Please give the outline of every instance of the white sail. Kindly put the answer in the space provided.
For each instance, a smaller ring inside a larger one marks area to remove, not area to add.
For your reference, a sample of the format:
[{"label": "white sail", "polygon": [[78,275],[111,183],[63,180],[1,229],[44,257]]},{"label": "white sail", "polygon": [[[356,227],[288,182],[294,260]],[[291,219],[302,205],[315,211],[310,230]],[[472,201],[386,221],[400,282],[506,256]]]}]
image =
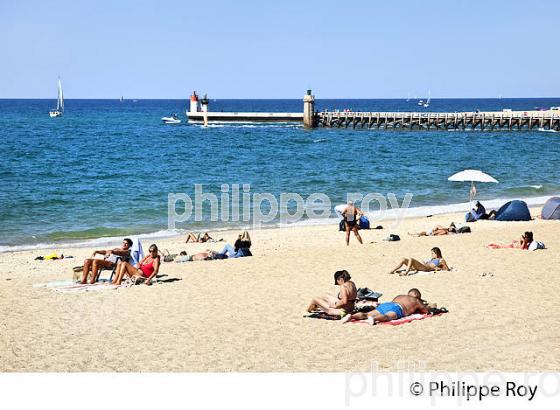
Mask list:
[{"label": "white sail", "polygon": [[64,104],[63,91],[61,81],[59,77],[58,82],[58,89],[57,106],[57,110],[59,111],[64,112]]}]

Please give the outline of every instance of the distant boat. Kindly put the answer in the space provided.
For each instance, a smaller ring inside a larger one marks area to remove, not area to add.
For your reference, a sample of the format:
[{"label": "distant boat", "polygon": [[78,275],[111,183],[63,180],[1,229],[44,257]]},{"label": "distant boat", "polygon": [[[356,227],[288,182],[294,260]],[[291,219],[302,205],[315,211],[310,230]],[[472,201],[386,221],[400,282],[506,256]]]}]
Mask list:
[{"label": "distant boat", "polygon": [[426,108],[430,106],[431,96],[431,91],[429,90],[428,94],[428,98],[426,102],[423,105],[423,107],[427,107]]},{"label": "distant boat", "polygon": [[58,81],[57,106],[56,109],[50,110],[49,113],[50,117],[53,118],[62,116],[62,115],[64,111],[64,104],[63,91],[60,77],[59,76]]},{"label": "distant boat", "polygon": [[406,102],[409,102],[410,100],[410,93],[408,93],[407,96]]},{"label": "distant boat", "polygon": [[177,114],[173,114],[175,115],[167,117],[162,117],[161,119],[164,124],[177,124],[181,123],[181,120],[179,119]]},{"label": "distant boat", "polygon": [[121,103],[124,102],[124,97],[122,96],[121,95],[120,100]]},{"label": "distant boat", "polygon": [[423,106],[424,105],[424,101],[421,99],[420,99],[417,104],[420,106]]}]

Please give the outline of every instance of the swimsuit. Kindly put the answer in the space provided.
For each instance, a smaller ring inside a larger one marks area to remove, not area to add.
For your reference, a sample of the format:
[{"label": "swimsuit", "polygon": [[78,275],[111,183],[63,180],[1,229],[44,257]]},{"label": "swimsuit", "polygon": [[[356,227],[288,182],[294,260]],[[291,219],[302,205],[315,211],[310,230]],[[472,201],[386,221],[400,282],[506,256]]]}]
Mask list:
[{"label": "swimsuit", "polygon": [[438,267],[440,263],[441,259],[435,258],[434,258],[425,262],[426,266],[428,264],[432,264],[436,267]]},{"label": "swimsuit", "polygon": [[147,278],[148,278],[152,275],[155,270],[154,265],[153,267],[154,261],[154,259],[153,258],[151,262],[147,264],[141,265],[139,269],[141,270],[143,276]]},{"label": "swimsuit", "polygon": [[374,311],[376,311],[383,315],[387,315],[386,314],[391,312],[396,314],[397,315],[397,319],[402,318],[404,315],[403,309],[401,305],[395,302],[386,302],[378,305]]}]

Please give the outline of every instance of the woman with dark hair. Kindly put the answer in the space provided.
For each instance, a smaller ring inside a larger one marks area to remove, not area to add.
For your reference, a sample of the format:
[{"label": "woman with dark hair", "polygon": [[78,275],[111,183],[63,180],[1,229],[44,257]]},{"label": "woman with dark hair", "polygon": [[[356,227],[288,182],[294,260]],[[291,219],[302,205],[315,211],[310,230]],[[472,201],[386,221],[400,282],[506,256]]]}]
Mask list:
[{"label": "woman with dark hair", "polygon": [[153,278],[157,275],[160,264],[160,257],[158,247],[153,243],[149,248],[149,254],[142,259],[135,267],[128,262],[121,262],[118,267],[116,277],[111,283],[116,285],[120,285],[125,275],[126,275],[132,279],[137,278],[145,278],[145,285],[150,285]]},{"label": "woman with dark hair", "polygon": [[489,248],[494,249],[510,248],[517,249],[528,250],[530,245],[534,240],[532,231],[526,231],[521,237],[520,241],[515,240],[508,244],[496,243],[490,243],[486,246]]},{"label": "woman with dark hair", "polygon": [[388,273],[392,274],[396,273],[401,267],[406,266],[406,269],[398,274],[401,276],[407,276],[411,270],[416,272],[420,271],[429,272],[433,271],[444,270],[448,271],[449,269],[445,259],[443,259],[441,250],[437,247],[431,248],[431,259],[430,259],[423,263],[413,258],[403,258],[395,268]]},{"label": "woman with dark hair", "polygon": [[354,282],[350,280],[351,277],[347,270],[341,270],[334,273],[335,286],[336,285],[340,286],[340,291],[337,297],[328,294],[313,298],[307,309],[308,312],[312,312],[319,309],[327,314],[341,318],[352,312],[357,296],[357,290]]}]

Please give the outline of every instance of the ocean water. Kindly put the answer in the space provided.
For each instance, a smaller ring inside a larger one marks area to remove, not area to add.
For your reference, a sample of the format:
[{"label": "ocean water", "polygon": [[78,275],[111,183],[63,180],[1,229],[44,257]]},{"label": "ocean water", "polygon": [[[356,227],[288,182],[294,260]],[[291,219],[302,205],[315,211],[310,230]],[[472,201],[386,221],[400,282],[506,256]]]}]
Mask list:
[{"label": "ocean water", "polygon": [[[344,203],[347,192],[395,194],[400,202],[406,193],[413,193],[411,206],[425,210],[449,210],[467,200],[469,184],[448,182],[448,176],[466,168],[480,169],[500,180],[499,184],[478,185],[479,199],[500,201],[510,198],[529,198],[530,203],[540,203],[548,196],[560,193],[560,133],[544,132],[381,131],[362,129],[324,129],[306,130],[295,124],[216,124],[206,128],[196,125],[163,125],[159,118],[176,112],[184,119],[187,100],[67,100],[65,116],[51,120],[47,113],[54,105],[54,100],[0,100],[0,140],[3,150],[0,166],[0,251],[87,241],[95,238],[142,234],[170,235],[177,233],[167,231],[168,193],[194,194],[194,184],[202,184],[204,192],[219,194],[222,184],[250,184],[250,193],[297,193],[305,198],[312,193],[325,193],[334,204]],[[432,99],[431,111],[459,111],[515,109],[523,110],[560,105],[560,99]],[[426,109],[404,100],[317,100],[316,109],[352,109],[356,111],[414,111]],[[302,111],[302,100],[210,100],[210,111]],[[220,229],[241,226],[247,223],[211,221],[209,207],[205,206],[202,221],[180,224],[180,230]]]}]

